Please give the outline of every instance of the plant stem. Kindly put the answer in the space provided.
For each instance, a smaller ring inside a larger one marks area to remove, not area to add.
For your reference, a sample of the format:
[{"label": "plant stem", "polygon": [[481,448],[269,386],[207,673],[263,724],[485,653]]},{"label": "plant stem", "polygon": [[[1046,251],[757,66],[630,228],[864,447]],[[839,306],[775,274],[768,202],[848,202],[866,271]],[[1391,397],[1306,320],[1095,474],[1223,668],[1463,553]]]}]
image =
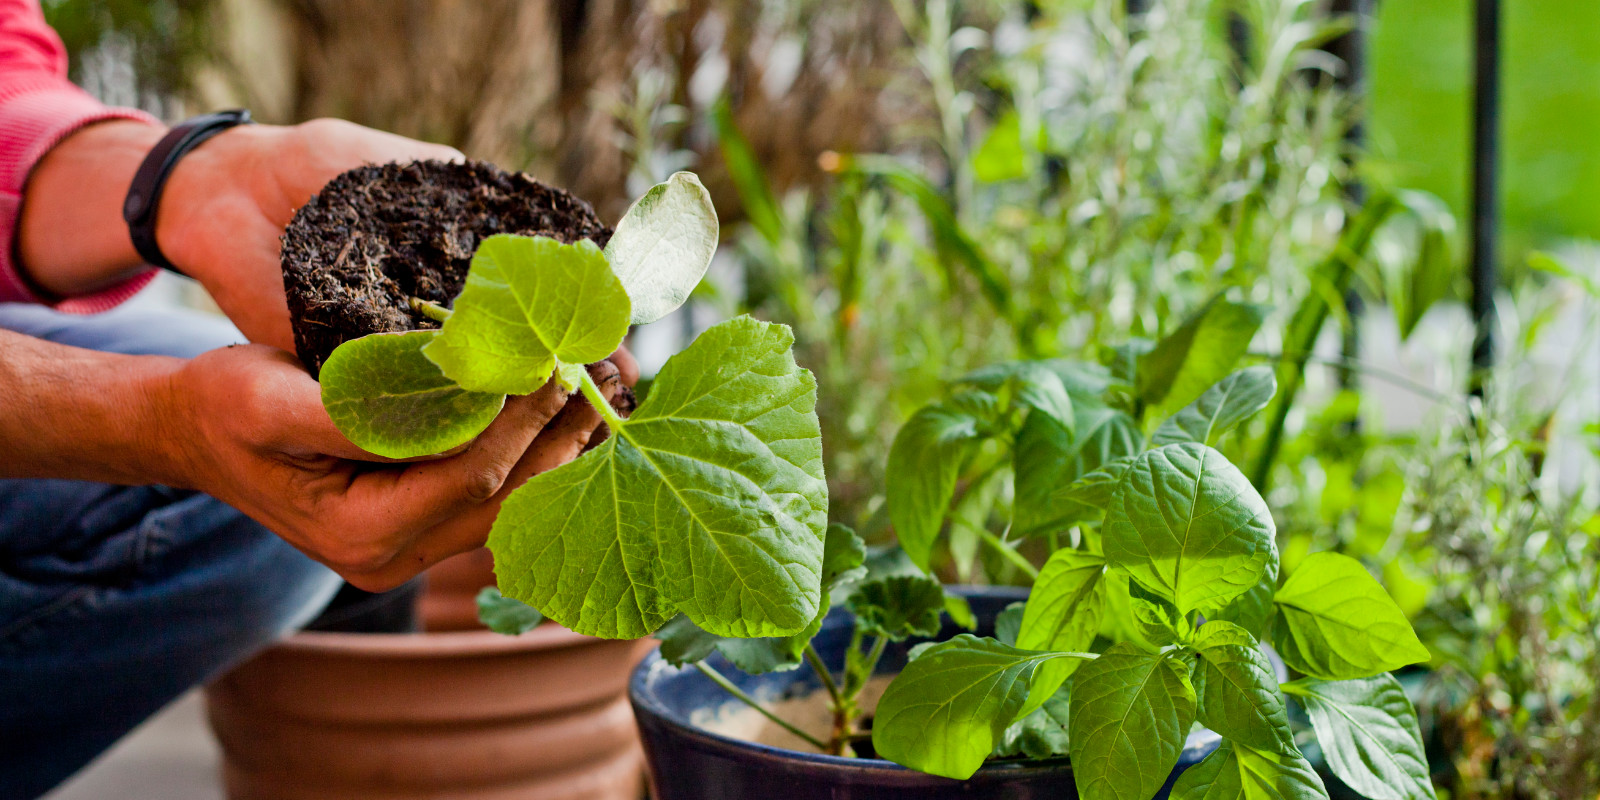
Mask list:
[{"label": "plant stem", "polygon": [[828,752],[827,745],[772,713],[752,697],[740,689],[714,668],[702,662],[695,662],[696,668],[725,690],[757,711],[782,728],[812,745],[820,752]]},{"label": "plant stem", "polygon": [[830,672],[815,649],[812,642],[807,641],[803,651],[805,659],[819,677],[835,706],[839,706],[842,700],[838,685]]},{"label": "plant stem", "polygon": [[1002,556],[1019,568],[1033,580],[1037,580],[1040,572],[1035,566],[1008,544],[991,532],[978,527],[977,531],[981,540],[988,544]]},{"label": "plant stem", "polygon": [[613,433],[620,433],[623,422],[616,414],[591,376],[585,368],[582,372],[580,387],[581,391],[600,415]]},{"label": "plant stem", "polygon": [[438,322],[443,323],[453,314],[452,310],[432,302],[415,297],[409,297],[409,305],[412,310]]}]

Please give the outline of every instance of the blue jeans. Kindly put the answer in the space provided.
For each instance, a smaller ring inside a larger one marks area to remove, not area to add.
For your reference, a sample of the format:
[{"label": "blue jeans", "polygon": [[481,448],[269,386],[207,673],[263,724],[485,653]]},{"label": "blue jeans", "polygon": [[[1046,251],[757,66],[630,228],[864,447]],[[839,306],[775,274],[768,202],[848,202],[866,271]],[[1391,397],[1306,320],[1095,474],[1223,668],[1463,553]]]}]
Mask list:
[{"label": "blue jeans", "polygon": [[[0,799],[35,797],[60,783],[169,701],[308,622],[340,586],[338,577],[241,513],[206,495],[158,486],[126,487],[75,481],[0,479]],[[220,319],[194,313],[120,310],[90,317],[63,315],[38,307],[0,303],[0,327],[51,341],[100,351],[185,356],[243,340],[236,330]]]}]

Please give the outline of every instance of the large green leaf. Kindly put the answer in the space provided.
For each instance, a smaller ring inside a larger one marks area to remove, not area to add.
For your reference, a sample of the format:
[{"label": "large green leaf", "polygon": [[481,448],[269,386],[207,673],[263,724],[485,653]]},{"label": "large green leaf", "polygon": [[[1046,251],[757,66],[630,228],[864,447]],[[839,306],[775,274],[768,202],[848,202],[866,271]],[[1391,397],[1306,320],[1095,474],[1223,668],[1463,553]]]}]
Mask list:
[{"label": "large green leaf", "polygon": [[926,773],[960,779],[968,778],[983,764],[1007,728],[1023,714],[1031,693],[1040,693],[1039,705],[1060,687],[1047,682],[1039,665],[1073,656],[1025,651],[990,640],[963,634],[925,649],[891,683],[877,706],[873,727],[873,744],[879,756]]},{"label": "large green leaf", "polygon": [[912,561],[925,570],[929,568],[933,545],[937,537],[955,489],[957,479],[973,448],[983,435],[984,419],[974,410],[980,398],[971,396],[984,393],[974,392],[919,409],[899,430],[891,447],[885,476],[888,512],[900,544]]},{"label": "large green leaf", "polygon": [[719,241],[719,222],[709,193],[693,173],[679,171],[638,198],[619,222],[604,254],[632,302],[632,324],[651,323],[681,306],[707,271]]},{"label": "large green leaf", "polygon": [[1167,410],[1182,408],[1230,373],[1244,354],[1266,315],[1266,307],[1214,299],[1139,359],[1136,389],[1141,400],[1152,408]]},{"label": "large green leaf", "polygon": [[1195,715],[1195,696],[1184,664],[1170,656],[1145,652],[1128,643],[1119,643],[1077,671],[1073,679],[1069,718],[1070,753],[1080,795],[1085,800],[1149,800],[1164,783],[1176,764]]},{"label": "large green leaf", "polygon": [[1276,390],[1276,379],[1272,368],[1264,366],[1254,366],[1233,373],[1208,389],[1196,400],[1163,422],[1152,435],[1152,444],[1158,446],[1181,442],[1195,442],[1214,446],[1224,433],[1267,406]]},{"label": "large green leaf", "polygon": [[1221,735],[1259,750],[1283,754],[1296,752],[1283,701],[1278,689],[1278,680],[1255,639],[1243,629],[1228,622],[1211,621],[1202,626],[1193,646],[1197,655],[1194,683],[1197,696],[1199,722]]},{"label": "large green leaf", "polygon": [[1074,401],[1075,433],[1046,414],[1029,414],[1016,434],[1013,452],[1015,532],[1020,535],[1034,535],[1100,516],[1100,510],[1087,508],[1059,494],[1061,489],[1122,458],[1132,457],[1144,448],[1144,440],[1136,421],[1124,412],[1080,398]]},{"label": "large green leaf", "polygon": [[504,395],[472,392],[461,389],[424,356],[421,350],[438,335],[436,331],[416,331],[394,334],[375,334],[346,342],[334,350],[320,371],[321,399],[335,426],[353,443],[374,454],[390,458],[408,458],[444,452],[472,440],[492,422],[504,404]]},{"label": "large green leaf", "polygon": [[489,536],[501,589],[574,631],[613,639],[647,635],[681,610],[698,626],[718,635],[742,637],[787,636],[805,629],[818,614],[827,506],[814,378],[794,363],[790,329],[740,316],[709,329],[661,369],[646,399],[601,445],[571,463],[533,478],[507,498]]},{"label": "large green leaf", "polygon": [[1369,678],[1331,682],[1306,679],[1284,687],[1303,702],[1325,756],[1334,773],[1356,791],[1373,800],[1432,800],[1435,796],[1415,710],[1394,676],[1383,674]]},{"label": "large green leaf", "polygon": [[1275,646],[1290,668],[1322,680],[1341,680],[1367,677],[1430,659],[1429,651],[1421,644],[1406,617],[1377,582],[1357,560],[1340,554],[1324,552],[1311,554],[1302,561],[1274,596],[1280,613],[1273,631]]},{"label": "large green leaf", "polygon": [[903,641],[913,635],[927,637],[936,636],[941,626],[941,614],[945,608],[945,594],[939,582],[926,576],[892,576],[862,583],[848,599],[847,608],[855,615],[858,628],[866,635],[883,636],[893,641]]},{"label": "large green leaf", "polygon": [[1204,444],[1184,443],[1164,446],[1139,455],[1116,488],[1103,528],[1103,546],[1108,562],[1123,569],[1146,588],[1172,600],[1181,613],[1217,611],[1259,582],[1269,563],[1277,560],[1274,523],[1264,501],[1239,471],[1222,454]]},{"label": "large green leaf", "polygon": [[1186,770],[1175,783],[1171,794],[1172,800],[1327,800],[1327,794],[1320,778],[1299,753],[1281,754],[1257,751],[1246,746],[1224,741],[1221,746],[1198,764]]},{"label": "large green leaf", "polygon": [[664,624],[654,635],[661,641],[660,653],[663,659],[676,666],[703,660],[715,649],[743,672],[754,674],[793,669],[801,663],[805,647],[820,629],[831,605],[830,595],[840,584],[859,579],[867,573],[863,565],[866,556],[864,543],[848,526],[831,524],[827,527],[822,567],[822,592],[818,613],[811,623],[799,633],[782,637],[736,638],[718,636],[705,631],[681,614]]},{"label": "large green leaf", "polygon": [[466,282],[436,340],[424,347],[424,354],[461,387],[475,391],[529,395],[550,378],[558,360],[572,366],[602,360],[613,352],[626,334],[631,311],[629,297],[599,248],[587,239],[568,245],[549,238],[499,234],[484,239],[475,252]]}]

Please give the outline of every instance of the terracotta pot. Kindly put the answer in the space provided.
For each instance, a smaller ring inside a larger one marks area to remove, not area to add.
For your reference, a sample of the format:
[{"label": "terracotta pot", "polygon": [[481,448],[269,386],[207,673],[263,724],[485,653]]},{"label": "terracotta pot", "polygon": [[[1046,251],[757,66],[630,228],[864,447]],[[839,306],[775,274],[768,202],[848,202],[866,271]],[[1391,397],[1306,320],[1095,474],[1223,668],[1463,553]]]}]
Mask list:
[{"label": "terracotta pot", "polygon": [[486,547],[444,559],[426,572],[426,587],[419,602],[418,613],[423,630],[431,632],[478,630],[483,629],[477,618],[476,596],[481,589],[495,584],[492,555]]},{"label": "terracotta pot", "polygon": [[482,631],[424,634],[302,633],[270,649],[219,679],[206,690],[211,724],[223,750],[225,787],[231,800],[471,798],[537,800],[638,800],[642,787],[641,754],[625,691],[631,667],[653,648],[653,640],[611,641],[585,637],[548,623],[519,638]]}]

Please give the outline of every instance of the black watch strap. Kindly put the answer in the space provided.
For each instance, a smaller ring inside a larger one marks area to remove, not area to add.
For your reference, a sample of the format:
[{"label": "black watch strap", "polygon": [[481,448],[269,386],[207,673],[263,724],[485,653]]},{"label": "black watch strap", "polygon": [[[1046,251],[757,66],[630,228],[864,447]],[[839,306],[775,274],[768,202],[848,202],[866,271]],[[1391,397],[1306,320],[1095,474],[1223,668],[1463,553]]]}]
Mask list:
[{"label": "black watch strap", "polygon": [[161,252],[156,239],[156,219],[160,201],[168,177],[179,160],[206,140],[230,128],[252,122],[249,110],[235,109],[193,117],[173,127],[147,155],[134,176],[123,206],[123,218],[127,224],[131,240],[140,256],[149,264],[182,274]]}]

